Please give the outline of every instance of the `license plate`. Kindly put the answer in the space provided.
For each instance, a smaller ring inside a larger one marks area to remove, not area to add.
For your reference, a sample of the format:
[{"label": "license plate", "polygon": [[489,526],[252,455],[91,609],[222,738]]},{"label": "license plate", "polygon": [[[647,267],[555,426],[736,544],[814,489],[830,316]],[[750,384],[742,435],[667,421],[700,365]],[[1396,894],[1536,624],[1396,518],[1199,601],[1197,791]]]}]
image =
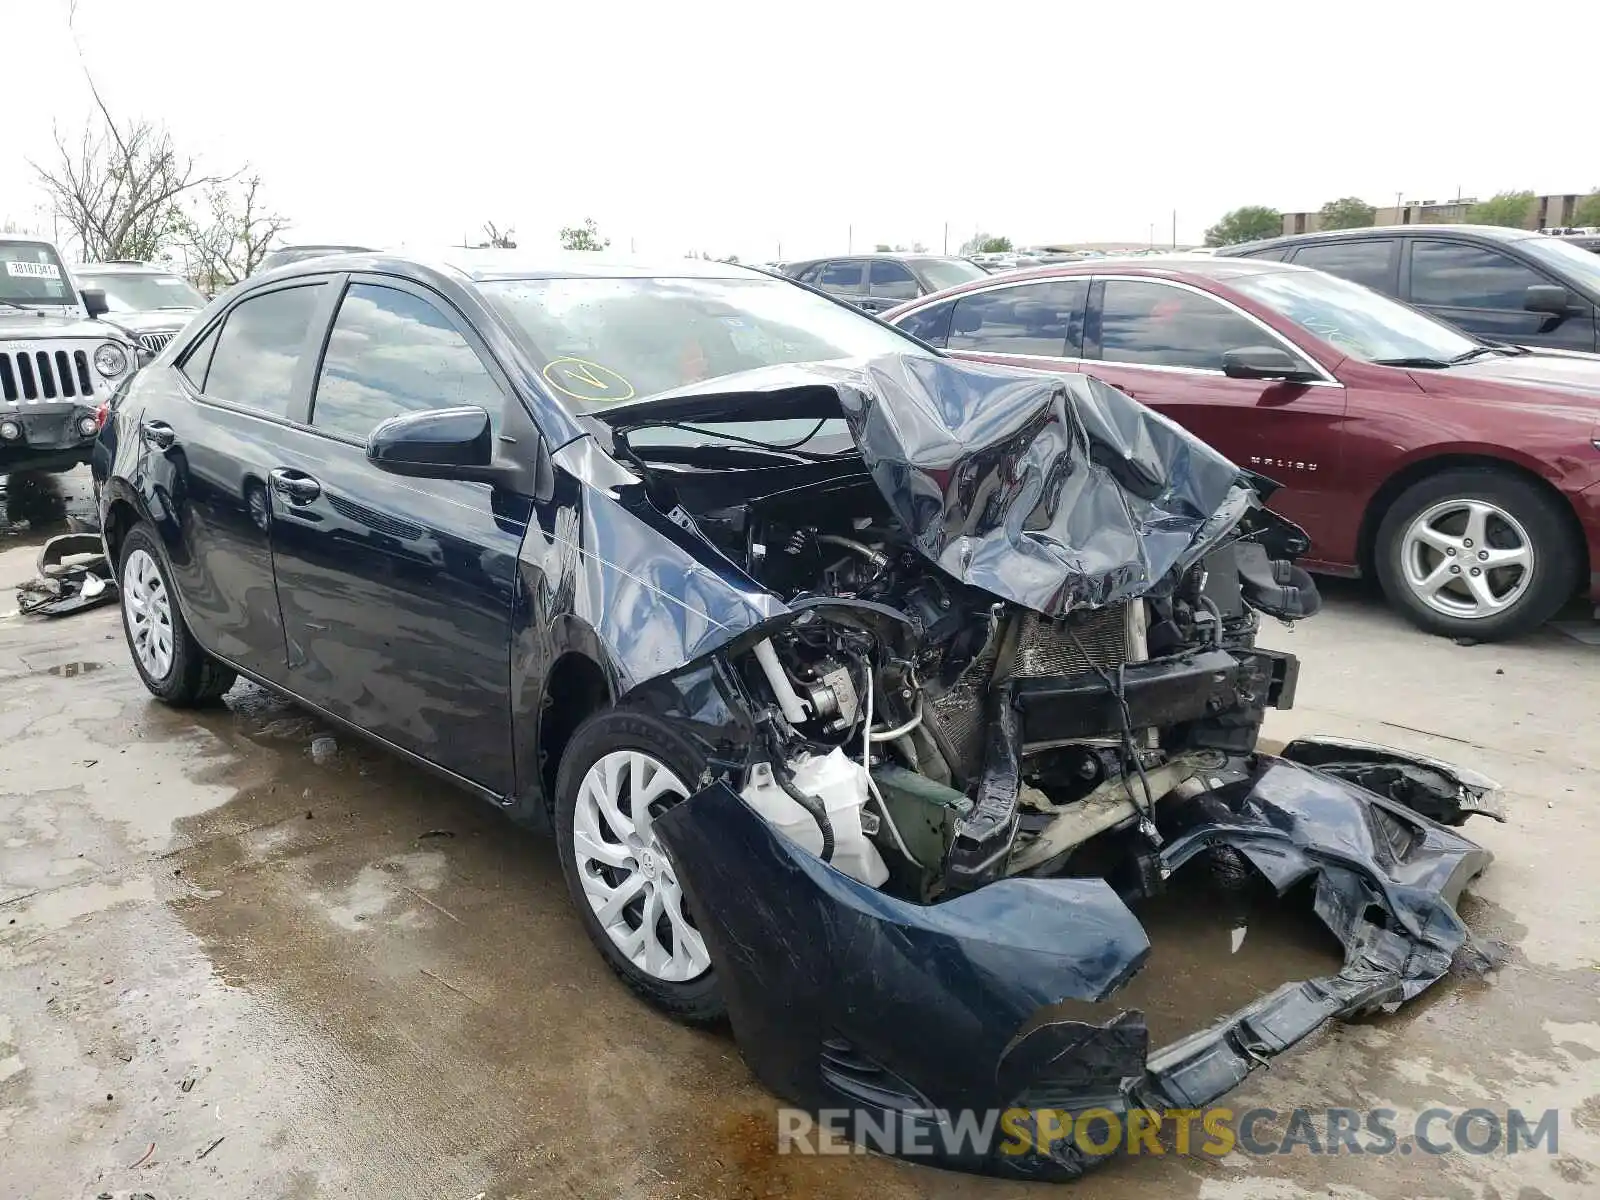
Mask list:
[{"label": "license plate", "polygon": [[60,272],[56,264],[9,260],[6,262],[7,274],[12,277],[27,278],[38,278],[56,280],[60,278]]}]

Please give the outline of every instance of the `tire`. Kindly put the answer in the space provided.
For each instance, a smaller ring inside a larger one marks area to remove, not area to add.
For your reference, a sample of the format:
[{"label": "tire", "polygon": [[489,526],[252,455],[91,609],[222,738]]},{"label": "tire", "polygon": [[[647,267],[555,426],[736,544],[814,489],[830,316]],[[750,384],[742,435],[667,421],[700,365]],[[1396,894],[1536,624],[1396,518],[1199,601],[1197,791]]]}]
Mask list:
[{"label": "tire", "polygon": [[136,525],[124,538],[118,572],[123,627],[134,666],[150,693],[172,707],[193,707],[216,702],[236,682],[236,673],[210,656],[196,643],[184,620],[171,583],[171,574],[154,532],[147,524]]},{"label": "tire", "polygon": [[[590,716],[576,729],[560,761],[556,789],[555,825],[563,874],[585,930],[612,970],[636,993],[666,1013],[692,1025],[719,1022],[727,1013],[714,966],[686,908],[672,863],[659,842],[629,819],[640,811],[632,805],[632,783],[645,781],[645,814],[653,816],[699,788],[707,764],[694,746],[660,721],[644,714],[609,708]],[[610,791],[617,815],[608,818],[602,799],[607,795],[607,774],[621,786]],[[647,912],[653,915],[653,939],[645,933]],[[620,911],[613,911],[623,895],[630,897]],[[643,759],[642,772],[635,776],[632,767]],[[609,900],[614,914],[602,919]]]},{"label": "tire", "polygon": [[1376,541],[1376,570],[1389,601],[1422,629],[1441,635],[1486,641],[1510,638],[1535,629],[1557,612],[1577,591],[1582,557],[1560,503],[1535,484],[1505,471],[1486,467],[1446,470],[1413,484],[1393,502],[1381,522]]}]

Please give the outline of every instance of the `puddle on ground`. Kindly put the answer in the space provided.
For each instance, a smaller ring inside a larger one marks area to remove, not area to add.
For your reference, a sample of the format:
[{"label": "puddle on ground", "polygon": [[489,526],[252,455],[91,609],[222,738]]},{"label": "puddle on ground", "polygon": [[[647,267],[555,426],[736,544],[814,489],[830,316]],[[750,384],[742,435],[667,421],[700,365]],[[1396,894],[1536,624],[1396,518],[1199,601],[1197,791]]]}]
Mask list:
[{"label": "puddle on ground", "polygon": [[40,673],[69,678],[98,671],[104,668],[105,664],[100,662],[72,662],[58,664],[45,668]]},{"label": "puddle on ground", "polygon": [[1134,907],[1149,937],[1152,949],[1145,966],[1111,1002],[1145,1012],[1154,1049],[1207,1026],[1282,985],[1339,972],[1344,960],[1342,947],[1312,911],[1310,890],[1296,890],[1279,899],[1258,879],[1242,891],[1233,891],[1213,881],[1203,864],[1196,863],[1172,876],[1166,894]]}]

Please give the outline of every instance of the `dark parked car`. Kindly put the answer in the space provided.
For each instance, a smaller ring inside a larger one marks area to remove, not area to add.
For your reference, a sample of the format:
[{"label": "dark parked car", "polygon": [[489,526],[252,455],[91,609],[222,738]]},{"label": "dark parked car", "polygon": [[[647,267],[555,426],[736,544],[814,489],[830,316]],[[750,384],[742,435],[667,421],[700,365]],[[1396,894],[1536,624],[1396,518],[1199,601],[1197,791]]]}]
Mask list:
[{"label": "dark parked car", "polygon": [[1275,259],[1330,272],[1409,303],[1478,338],[1539,348],[1593,352],[1599,351],[1600,257],[1560,239],[1525,230],[1473,225],[1405,225],[1290,236],[1218,249],[1216,255]]},{"label": "dark parked car", "polygon": [[885,319],[934,344],[966,357],[1100,377],[1172,418],[1234,460],[1284,483],[1272,505],[1307,529],[1313,543],[1304,565],[1332,574],[1376,574],[1392,602],[1425,629],[1456,636],[1504,637],[1535,627],[1580,591],[1600,600],[1600,360],[1487,345],[1375,292],[1323,273],[1262,259],[1193,257],[1107,260],[1000,277],[892,311]]},{"label": "dark parked car", "polygon": [[928,255],[886,254],[852,255],[792,262],[785,264],[785,274],[836,296],[868,312],[884,312],[908,300],[985,276],[986,269],[965,258]]},{"label": "dark parked car", "polygon": [[149,356],[158,353],[207,302],[206,298],[184,278],[170,270],[144,263],[119,262],[78,264],[71,269],[79,286],[98,289],[105,295],[107,310],[100,320],[121,330]]},{"label": "dark parked car", "polygon": [[[120,395],[95,462],[107,551],[119,565],[125,631],[135,667],[152,694],[179,706],[216,698],[243,674],[429,767],[514,815],[555,831],[565,877],[588,935],[623,981],[669,1013],[698,1022],[726,1015],[755,1075],[794,1103],[852,1108],[873,1121],[937,1121],[933,1109],[1192,1107],[1206,1103],[1328,1020],[1399,1004],[1473,954],[1454,903],[1490,855],[1446,827],[1496,803],[1489,781],[1388,750],[1306,738],[1278,756],[1253,753],[1264,708],[1293,702],[1295,658],[1254,647],[1257,611],[1307,617],[1318,607],[1311,579],[1291,563],[1305,535],[1259,504],[1266,484],[1110,386],[955,361],[833,299],[751,270],[703,262],[647,270],[583,254],[555,263],[504,251],[439,263],[373,255],[316,259],[254,279],[216,302]],[[1189,863],[1316,889],[1324,920],[1349,951],[1346,970],[1276,992],[1154,1055],[1142,1016],[1116,1000],[1150,950],[1133,908]],[[1094,1162],[1070,1144],[970,1146],[932,1140],[935,1155],[966,1169],[1070,1178]]]},{"label": "dark parked car", "polygon": [[265,273],[279,267],[335,254],[359,252],[372,252],[372,247],[344,244],[307,244],[281,247],[267,254],[257,268],[257,273]]}]

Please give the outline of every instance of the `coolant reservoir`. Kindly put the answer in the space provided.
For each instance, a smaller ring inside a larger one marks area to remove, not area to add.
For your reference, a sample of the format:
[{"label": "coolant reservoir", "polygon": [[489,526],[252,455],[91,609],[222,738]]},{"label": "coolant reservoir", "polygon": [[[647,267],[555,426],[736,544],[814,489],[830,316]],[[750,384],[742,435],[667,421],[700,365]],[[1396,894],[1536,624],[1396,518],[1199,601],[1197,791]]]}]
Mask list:
[{"label": "coolant reservoir", "polygon": [[[867,797],[867,777],[865,771],[837,748],[827,754],[790,762],[795,788],[822,801],[833,828],[835,845],[831,865],[850,876],[877,888],[886,880],[889,872],[877,849],[862,831],[861,812]],[[741,793],[746,802],[779,831],[813,855],[821,855],[822,839],[816,819],[782,789],[766,762],[753,767],[751,782]]]}]

